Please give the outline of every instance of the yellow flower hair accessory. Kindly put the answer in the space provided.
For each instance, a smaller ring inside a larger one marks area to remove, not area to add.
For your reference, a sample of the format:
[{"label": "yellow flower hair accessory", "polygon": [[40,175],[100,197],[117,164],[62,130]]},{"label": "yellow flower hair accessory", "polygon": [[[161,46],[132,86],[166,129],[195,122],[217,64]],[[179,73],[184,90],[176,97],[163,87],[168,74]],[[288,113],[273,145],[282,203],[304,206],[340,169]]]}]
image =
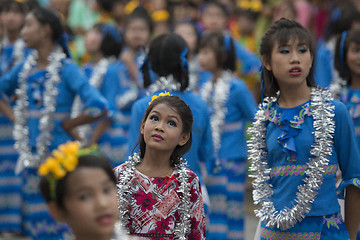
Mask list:
[{"label": "yellow flower hair accessory", "polygon": [[159,97],[167,96],[171,96],[172,95],[168,92],[163,92],[165,93],[160,93],[157,97],[157,95],[152,96],[152,98],[150,102],[149,103],[150,106],[152,102]]},{"label": "yellow flower hair accessory", "polygon": [[46,176],[49,183],[50,196],[54,201],[56,198],[56,185],[57,181],[65,177],[67,173],[74,171],[78,163],[78,157],[84,155],[94,154],[99,155],[99,152],[97,150],[97,144],[89,148],[85,148],[81,149],[79,142],[69,142],[59,145],[58,149],[52,150],[52,156],[47,157],[43,164],[41,164],[38,170],[38,176]]},{"label": "yellow flower hair accessory", "polygon": [[137,0],[132,0],[130,1],[126,4],[126,5],[124,10],[127,15],[128,15],[134,11],[134,9],[140,5],[140,2]]},{"label": "yellow flower hair accessory", "polygon": [[263,6],[261,1],[259,0],[238,0],[237,3],[237,5],[241,8],[245,10],[250,10],[254,12],[259,12],[261,11]]},{"label": "yellow flower hair accessory", "polygon": [[169,18],[169,12],[166,10],[158,10],[154,11],[151,15],[152,20],[155,22],[160,22],[167,21]]}]

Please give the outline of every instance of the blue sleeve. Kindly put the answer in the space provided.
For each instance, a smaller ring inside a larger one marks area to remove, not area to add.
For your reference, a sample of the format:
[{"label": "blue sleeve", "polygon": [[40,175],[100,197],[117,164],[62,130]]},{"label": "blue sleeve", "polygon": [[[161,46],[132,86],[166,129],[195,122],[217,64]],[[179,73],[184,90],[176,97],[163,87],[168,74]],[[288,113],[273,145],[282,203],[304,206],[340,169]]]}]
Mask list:
[{"label": "blue sleeve", "polygon": [[201,163],[202,162],[205,163],[207,172],[211,174],[212,170],[216,167],[216,162],[213,143],[212,136],[210,121],[210,117],[207,111],[205,112],[204,113],[204,132],[202,138],[202,147],[200,147],[199,159]]},{"label": "blue sleeve", "polygon": [[85,107],[89,114],[93,115],[97,115],[106,110],[111,110],[108,102],[100,93],[97,89],[90,84],[85,76],[77,65],[73,62],[66,64],[63,71],[63,79],[65,79],[67,85],[71,90],[79,95]]},{"label": "blue sleeve", "polygon": [[131,111],[131,120],[129,128],[128,145],[128,155],[130,156],[136,144],[137,144],[140,132],[140,128],[142,117],[144,114],[143,108],[141,106],[141,101],[136,101],[133,105]]},{"label": "blue sleeve", "polygon": [[334,141],[335,149],[338,159],[341,172],[342,170],[342,181],[337,190],[338,197],[343,199],[345,188],[350,185],[360,186],[360,155],[358,147],[353,124],[350,116],[344,104],[340,102],[335,101],[335,137]]},{"label": "blue sleeve", "polygon": [[20,64],[11,69],[9,72],[1,76],[0,81],[0,93],[3,93],[9,96],[13,95],[15,92],[15,90],[18,86],[18,76],[22,69],[24,64],[24,62]]},{"label": "blue sleeve", "polygon": [[315,56],[314,65],[314,77],[316,84],[320,87],[325,88],[329,87],[332,80],[332,69],[333,57],[330,51],[331,50],[326,49],[325,46],[321,46],[323,47],[319,48]]},{"label": "blue sleeve", "polygon": [[242,70],[244,74],[248,74],[258,72],[260,68],[261,64],[261,62],[258,56],[251,52],[243,46],[240,42],[235,39],[233,39],[235,49],[236,57],[242,64]]},{"label": "blue sleeve", "polygon": [[234,95],[238,98],[237,103],[238,103],[238,107],[248,121],[253,121],[257,110],[257,105],[255,100],[252,94],[246,85],[242,80],[238,79],[237,80],[240,81],[240,87],[238,87],[235,91]]}]

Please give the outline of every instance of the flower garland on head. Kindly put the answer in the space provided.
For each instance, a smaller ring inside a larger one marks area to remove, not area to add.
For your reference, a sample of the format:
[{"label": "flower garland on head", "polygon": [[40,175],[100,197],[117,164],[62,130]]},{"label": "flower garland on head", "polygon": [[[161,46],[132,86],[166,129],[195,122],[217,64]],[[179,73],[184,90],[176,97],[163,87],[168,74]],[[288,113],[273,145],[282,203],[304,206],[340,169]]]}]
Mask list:
[{"label": "flower garland on head", "polygon": [[249,158],[251,161],[250,171],[254,172],[251,176],[256,179],[253,182],[253,198],[255,204],[261,204],[261,208],[255,211],[257,217],[266,224],[267,227],[276,227],[282,230],[286,230],[294,226],[297,222],[301,222],[310,211],[315,198],[323,182],[323,176],[329,162],[329,157],[332,155],[333,135],[335,131],[334,116],[334,107],[331,103],[332,98],[329,91],[313,88],[311,92],[311,106],[313,110],[314,143],[310,152],[311,156],[308,162],[303,185],[298,186],[298,191],[296,194],[295,204],[291,209],[286,207],[279,212],[275,208],[272,199],[273,192],[272,185],[268,183],[271,170],[268,164],[268,154],[266,150],[266,137],[267,125],[266,112],[267,106],[274,103],[277,99],[267,97],[260,106],[252,126],[247,130],[251,137],[248,143]]},{"label": "flower garland on head", "polygon": [[19,75],[19,88],[15,90],[18,97],[14,111],[15,120],[13,133],[15,141],[15,149],[17,149],[19,153],[19,158],[15,170],[17,174],[25,167],[31,167],[36,168],[44,160],[46,155],[48,152],[48,147],[52,139],[51,132],[54,126],[53,121],[56,108],[56,100],[58,93],[57,85],[61,80],[59,74],[59,70],[62,66],[62,61],[67,58],[59,46],[55,48],[48,58],[49,64],[46,69],[50,78],[45,81],[44,102],[43,116],[39,119],[39,127],[40,133],[36,140],[36,153],[33,155],[29,141],[29,131],[28,121],[29,115],[28,84],[28,77],[32,69],[36,67],[36,63],[38,56],[36,49],[29,55],[25,62],[22,70]]},{"label": "flower garland on head", "polygon": [[[211,104],[211,99],[212,97],[213,106],[214,110],[211,116],[211,126],[214,146],[216,155],[217,155],[221,145],[221,138],[222,128],[224,124],[226,116],[227,110],[226,106],[225,106],[229,96],[230,92],[230,82],[233,76],[230,71],[224,71],[221,76],[217,79],[214,84],[212,80],[205,83],[203,88],[199,91],[202,98],[207,104]],[[211,93],[213,90],[215,94],[211,95]]]},{"label": "flower garland on head", "polygon": [[170,93],[165,91],[164,93],[159,93],[161,94],[152,96],[152,98],[150,102],[149,101],[148,105],[151,105],[154,100],[160,97],[167,96],[171,96],[171,94]]},{"label": "flower garland on head", "polygon": [[80,146],[79,142],[68,142],[59,146],[58,149],[52,152],[52,156],[48,157],[44,163],[39,167],[38,172],[38,176],[47,176],[50,188],[50,196],[52,200],[56,200],[56,186],[57,180],[64,178],[67,173],[74,171],[78,163],[78,158]]},{"label": "flower garland on head", "polygon": [[[178,164],[175,164],[175,168],[179,173],[180,185],[178,188],[177,193],[182,196],[179,208],[180,221],[175,224],[174,235],[174,239],[185,240],[188,238],[186,237],[190,230],[190,197],[191,195],[189,191],[190,187],[190,183],[188,182],[189,176],[189,171],[187,168],[187,163],[185,159],[181,158]],[[119,178],[119,181],[117,185],[118,190],[119,202],[120,218],[122,226],[127,232],[127,234],[130,234],[129,226],[130,222],[130,213],[129,211],[130,205],[128,201],[129,197],[128,195],[130,192],[130,187],[129,183],[134,174],[137,165],[141,163],[140,155],[136,153],[132,156],[130,156],[123,169]]]}]

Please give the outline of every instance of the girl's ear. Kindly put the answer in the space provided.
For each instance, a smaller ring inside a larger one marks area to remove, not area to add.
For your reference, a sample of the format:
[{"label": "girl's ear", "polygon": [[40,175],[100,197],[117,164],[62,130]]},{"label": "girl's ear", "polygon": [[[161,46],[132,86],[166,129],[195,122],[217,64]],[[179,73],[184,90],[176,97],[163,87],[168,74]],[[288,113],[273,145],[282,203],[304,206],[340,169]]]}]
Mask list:
[{"label": "girl's ear", "polygon": [[56,203],[55,201],[51,201],[47,203],[50,214],[54,219],[60,222],[65,222],[65,217],[64,210],[59,207]]},{"label": "girl's ear", "polygon": [[142,122],[140,128],[140,132],[143,136],[144,132],[144,124],[146,123]]},{"label": "girl's ear", "polygon": [[186,144],[188,141],[190,137],[190,133],[185,133],[187,134],[182,134],[182,136],[178,144],[178,145],[182,146]]},{"label": "girl's ear", "polygon": [[265,57],[266,56],[261,56],[261,61],[266,70],[271,71],[271,65],[270,64]]}]

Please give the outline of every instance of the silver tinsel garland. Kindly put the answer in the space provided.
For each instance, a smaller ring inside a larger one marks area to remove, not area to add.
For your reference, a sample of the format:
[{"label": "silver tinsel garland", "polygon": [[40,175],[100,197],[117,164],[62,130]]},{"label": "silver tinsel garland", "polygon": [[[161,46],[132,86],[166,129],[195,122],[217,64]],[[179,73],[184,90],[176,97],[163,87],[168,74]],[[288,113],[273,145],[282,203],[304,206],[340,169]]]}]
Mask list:
[{"label": "silver tinsel garland", "polygon": [[13,61],[12,66],[14,66],[21,62],[24,58],[25,44],[22,38],[18,38],[14,44],[13,55]]},{"label": "silver tinsel garland", "polygon": [[152,94],[158,91],[164,90],[171,91],[180,91],[181,85],[180,83],[174,80],[173,75],[170,75],[166,77],[161,77],[154,82],[156,83],[154,83],[149,86],[147,94]]},{"label": "silver tinsel garland", "polygon": [[[94,68],[93,72],[90,78],[89,83],[93,86],[98,89],[100,88],[103,82],[105,73],[107,72],[108,66],[116,61],[116,57],[111,57],[107,58],[102,58],[97,64]],[[91,128],[89,124],[85,125],[82,125],[77,128],[79,136],[83,139],[82,145],[86,146],[88,144],[89,138],[89,134],[91,130]],[[71,117],[73,118],[77,117],[81,114],[83,106],[83,104],[79,96],[76,96],[73,105],[71,112]]]},{"label": "silver tinsel garland", "polygon": [[285,230],[294,226],[297,222],[301,222],[310,211],[315,198],[323,182],[323,176],[329,161],[329,157],[332,154],[333,136],[335,129],[334,118],[334,107],[330,102],[332,99],[329,91],[314,88],[311,92],[311,106],[313,111],[314,141],[310,152],[311,156],[307,165],[306,176],[303,180],[304,184],[299,186],[295,201],[296,203],[291,209],[287,207],[279,211],[276,210],[272,201],[273,190],[271,184],[267,183],[270,178],[270,170],[267,160],[268,157],[266,149],[266,129],[267,131],[265,112],[266,106],[276,101],[276,98],[268,98],[264,99],[264,103],[260,105],[253,124],[247,131],[252,136],[248,142],[249,156],[251,163],[250,171],[252,171],[253,183],[253,198],[255,204],[261,204],[261,209],[255,210],[255,214],[265,223],[267,227],[276,227]]},{"label": "silver tinsel garland", "polygon": [[[188,182],[189,176],[189,171],[186,166],[187,164],[186,160],[180,157],[180,163],[175,165],[175,169],[179,172],[180,185],[177,191],[182,196],[181,201],[179,208],[179,212],[181,221],[175,224],[174,235],[174,239],[183,240],[187,239],[187,235],[190,231],[190,207],[191,205],[189,188],[190,190],[190,183]],[[142,162],[139,154],[135,153],[134,155],[130,157],[121,173],[118,184],[117,184],[119,203],[120,217],[121,227],[126,230],[127,234],[130,234],[130,231],[128,227],[130,220],[130,214],[129,210],[130,204],[129,205],[130,199],[128,195],[130,192],[130,187],[129,183],[131,179],[134,175],[136,165]]]},{"label": "silver tinsel garland", "polygon": [[29,128],[28,124],[29,112],[29,105],[27,89],[28,89],[28,79],[31,69],[35,67],[38,56],[37,51],[34,50],[28,57],[18,78],[19,88],[15,90],[18,97],[14,110],[15,120],[13,133],[15,141],[15,149],[19,151],[19,156],[15,171],[18,173],[21,172],[24,167],[29,167],[36,168],[45,158],[48,152],[48,147],[51,143],[52,138],[51,133],[54,126],[54,115],[56,108],[56,98],[58,94],[57,84],[61,81],[59,74],[59,68],[62,67],[62,60],[66,58],[66,56],[59,46],[50,55],[48,58],[49,64],[46,69],[49,75],[49,79],[45,83],[45,89],[43,99],[44,104],[43,115],[39,121],[39,127],[40,133],[36,140],[36,153],[33,155],[29,142]]},{"label": "silver tinsel garland", "polygon": [[214,91],[213,98],[213,104],[214,110],[211,116],[211,126],[214,146],[216,155],[217,155],[221,145],[221,135],[222,131],[221,131],[225,121],[227,110],[226,106],[225,106],[229,96],[230,92],[230,81],[233,76],[230,71],[223,71],[222,75],[217,79],[215,83],[213,81],[209,81],[205,83],[203,88],[200,90],[200,94],[203,100],[209,104],[211,104],[211,91],[215,90]]}]

